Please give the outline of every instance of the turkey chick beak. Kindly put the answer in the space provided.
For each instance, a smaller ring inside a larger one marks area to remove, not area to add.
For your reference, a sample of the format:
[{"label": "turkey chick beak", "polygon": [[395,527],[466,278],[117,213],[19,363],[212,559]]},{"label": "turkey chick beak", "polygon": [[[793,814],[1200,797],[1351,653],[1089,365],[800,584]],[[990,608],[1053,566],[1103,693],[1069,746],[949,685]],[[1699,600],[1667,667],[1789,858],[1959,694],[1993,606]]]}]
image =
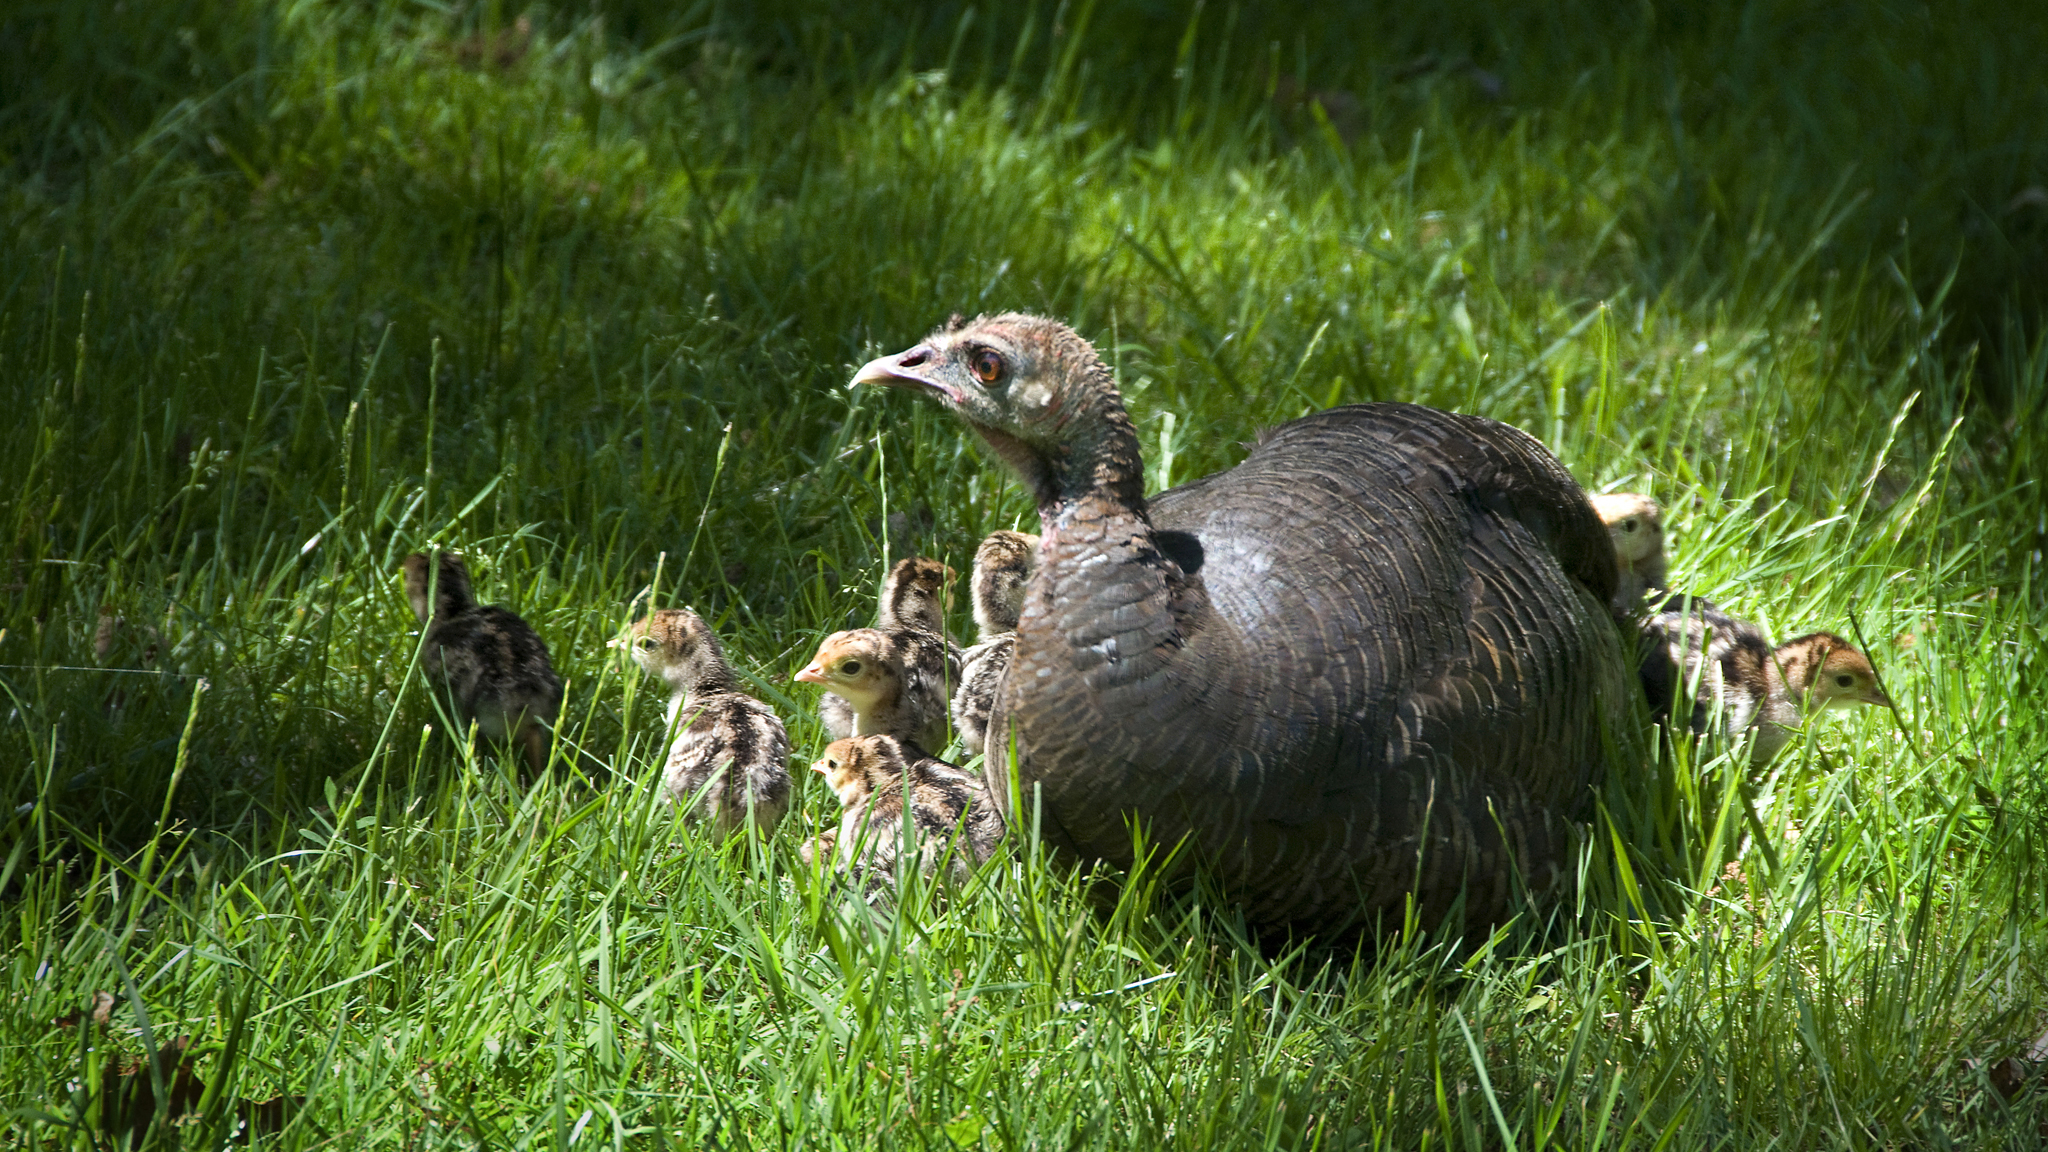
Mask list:
[{"label": "turkey chick beak", "polygon": [[848,387],[870,384],[923,389],[956,407],[964,402],[965,396],[958,388],[939,379],[934,371],[940,364],[940,355],[930,344],[921,344],[903,352],[871,360],[855,374]]},{"label": "turkey chick beak", "polygon": [[814,661],[796,674],[795,679],[801,682],[823,684],[828,682],[824,667],[818,662]]}]

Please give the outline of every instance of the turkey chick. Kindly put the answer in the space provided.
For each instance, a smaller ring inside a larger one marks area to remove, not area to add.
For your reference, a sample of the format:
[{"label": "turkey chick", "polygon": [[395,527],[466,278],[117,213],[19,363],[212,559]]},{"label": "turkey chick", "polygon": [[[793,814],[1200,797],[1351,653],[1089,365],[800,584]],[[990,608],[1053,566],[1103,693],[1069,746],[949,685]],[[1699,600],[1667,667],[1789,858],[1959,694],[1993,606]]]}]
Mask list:
[{"label": "turkey chick", "polygon": [[837,829],[827,829],[799,844],[797,851],[800,862],[808,866],[817,866],[830,861],[836,853]]},{"label": "turkey chick", "polygon": [[820,703],[820,715],[833,739],[884,733],[928,747],[944,747],[946,736],[948,687],[957,680],[958,668],[941,636],[919,629],[855,629],[826,636],[809,665],[795,675],[797,680],[822,685],[827,691]]},{"label": "turkey chick", "polygon": [[954,576],[953,570],[938,560],[926,557],[914,557],[897,562],[885,579],[878,608],[878,627],[884,630],[915,629],[945,636],[944,617],[947,590]]},{"label": "turkey chick", "polygon": [[[947,661],[945,685],[957,683],[961,651],[945,634],[943,622],[946,590],[955,573],[940,561],[924,557],[913,557],[894,564],[884,581],[878,607],[878,630],[890,634],[909,632],[936,638],[945,650]],[[852,706],[842,697],[828,692],[820,701],[820,715],[829,733],[836,738],[856,733]]]},{"label": "turkey chick", "polygon": [[1594,510],[1607,528],[1615,550],[1619,575],[1618,586],[1610,604],[1619,613],[1635,613],[1642,608],[1641,601],[1647,592],[1663,590],[1667,579],[1661,508],[1650,496],[1634,493],[1611,493],[1590,496]]},{"label": "turkey chick", "polygon": [[663,793],[668,802],[692,805],[686,816],[694,824],[708,817],[717,834],[731,834],[750,818],[762,835],[772,832],[788,810],[792,785],[787,765],[789,745],[784,725],[771,707],[743,692],[712,629],[690,609],[665,609],[648,614],[611,645],[625,646],[643,670],[662,679],[672,694],[666,711],[669,730],[675,733],[663,773]]},{"label": "turkey chick", "polygon": [[885,735],[843,738],[829,745],[813,768],[824,775],[844,809],[832,847],[841,863],[855,872],[889,876],[904,849],[914,846],[921,873],[934,877],[943,862],[950,880],[961,883],[994,853],[1005,831],[979,780],[953,765],[927,755],[919,746]]},{"label": "turkey chick", "polygon": [[1756,624],[1730,617],[1709,601],[1674,594],[1643,626],[1645,653],[1640,675],[1654,714],[1664,720],[1677,713],[1681,702],[1690,702],[1688,728],[1695,734],[1707,734],[1718,710],[1720,732],[1730,737],[1755,728],[1750,750],[1752,764],[1762,765],[1777,755],[1806,717],[1822,710],[1861,704],[1890,706],[1867,657],[1841,637],[1825,632],[1810,633],[1773,648]]},{"label": "turkey chick", "polygon": [[550,732],[563,700],[563,682],[553,670],[546,645],[527,622],[504,607],[476,604],[465,563],[455,553],[437,552],[433,560],[418,552],[405,557],[403,568],[407,597],[424,630],[420,665],[437,700],[451,701],[457,721],[465,726],[473,722],[487,739],[515,742],[522,749],[530,772],[536,777],[547,768]]},{"label": "turkey chick", "polygon": [[1015,631],[1023,603],[1025,587],[1034,569],[1040,537],[1003,529],[988,536],[976,550],[972,579],[973,609],[979,631],[978,642],[962,654],[960,681],[951,703],[953,723],[962,745],[971,753],[983,753],[988,720],[996,692],[1008,668],[1015,643]]}]

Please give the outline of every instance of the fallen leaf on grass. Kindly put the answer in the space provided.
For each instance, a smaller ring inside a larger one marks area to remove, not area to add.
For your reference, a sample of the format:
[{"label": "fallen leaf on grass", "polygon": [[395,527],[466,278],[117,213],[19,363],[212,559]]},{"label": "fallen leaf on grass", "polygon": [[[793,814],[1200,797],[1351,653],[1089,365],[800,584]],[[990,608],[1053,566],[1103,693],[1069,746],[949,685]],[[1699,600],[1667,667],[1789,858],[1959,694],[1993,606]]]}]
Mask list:
[{"label": "fallen leaf on grass", "polygon": [[189,1114],[204,1096],[205,1085],[196,1072],[196,1058],[190,1051],[190,1036],[179,1036],[156,1052],[157,1076],[152,1076],[149,1059],[130,1060],[117,1054],[109,1057],[101,1082],[103,1095],[101,1128],[111,1134],[127,1128],[133,1142],[140,1142],[158,1112],[155,1084],[159,1077],[167,1088],[166,1116],[174,1122]]},{"label": "fallen leaf on grass", "polygon": [[[140,1142],[159,1113],[155,1086],[160,1078],[168,1098],[162,1114],[171,1125],[183,1124],[198,1118],[196,1110],[208,1087],[199,1074],[190,1036],[180,1036],[158,1050],[156,1057],[157,1077],[152,1077],[148,1057],[109,1056],[101,1080],[100,1130],[109,1136],[127,1130],[132,1145]],[[258,1135],[276,1133],[306,1101],[304,1096],[278,1095],[259,1101],[236,1099],[232,1111],[240,1122],[231,1140],[247,1144]],[[112,997],[102,993],[105,1004],[95,1008],[94,1021],[105,1024]]]},{"label": "fallen leaf on grass", "polygon": [[2030,1071],[2026,1063],[2016,1056],[2009,1056],[1992,1064],[1986,1074],[1990,1083],[2002,1098],[2011,1099],[2024,1087]]},{"label": "fallen leaf on grass", "polygon": [[95,994],[89,1014],[84,1010],[65,1014],[56,1018],[53,1022],[56,1027],[65,1028],[75,1027],[85,1018],[89,1018],[91,1023],[104,1027],[110,1023],[111,1014],[115,1001],[111,993],[100,991]]}]

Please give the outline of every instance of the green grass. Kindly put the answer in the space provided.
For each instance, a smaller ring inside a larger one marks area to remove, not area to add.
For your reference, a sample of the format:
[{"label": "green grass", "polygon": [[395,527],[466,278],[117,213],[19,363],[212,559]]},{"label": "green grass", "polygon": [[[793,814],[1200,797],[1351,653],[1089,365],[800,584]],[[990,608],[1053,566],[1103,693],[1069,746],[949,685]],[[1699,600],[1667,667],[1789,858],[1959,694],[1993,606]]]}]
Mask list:
[{"label": "green grass", "polygon": [[[0,15],[0,402],[0,818],[0,1140],[33,1148],[118,1146],[118,1062],[188,1035],[207,1094],[184,1124],[143,1126],[152,1146],[216,1147],[253,1101],[304,1096],[275,1146],[2033,1148],[2048,1087],[2001,1095],[1996,1065],[2048,1034],[2048,721],[2042,720],[2048,353],[2038,269],[2048,256],[2047,29],[2028,6],[1522,4],[1295,18],[1180,5],[1089,4],[1005,14],[905,4],[842,20],[804,5],[548,8],[192,3],[15,6]],[[1569,907],[1455,949],[1413,933],[1366,949],[1249,944],[1224,903],[1132,876],[1105,890],[1028,850],[951,896],[911,883],[886,913],[806,872],[793,845],[836,810],[812,780],[774,843],[718,848],[687,836],[652,799],[660,702],[603,647],[642,597],[702,609],[809,762],[822,735],[793,673],[825,632],[869,619],[886,559],[923,551],[963,568],[982,533],[1031,520],[1024,497],[936,407],[842,386],[864,357],[906,346],[950,312],[1016,307],[1068,316],[1114,358],[1158,487],[1230,465],[1257,428],[1333,403],[1397,397],[1500,417],[1540,435],[1590,488],[1649,490],[1669,508],[1676,580],[1785,636],[1820,627],[1865,639],[1899,708],[1817,723],[1765,774],[1709,748],[1618,772],[1581,850],[1585,882]],[[522,791],[509,764],[433,734],[396,562],[428,543],[464,549],[483,595],[528,616],[570,683],[564,729],[587,767]],[[106,609],[128,622],[102,655],[93,638]]]}]

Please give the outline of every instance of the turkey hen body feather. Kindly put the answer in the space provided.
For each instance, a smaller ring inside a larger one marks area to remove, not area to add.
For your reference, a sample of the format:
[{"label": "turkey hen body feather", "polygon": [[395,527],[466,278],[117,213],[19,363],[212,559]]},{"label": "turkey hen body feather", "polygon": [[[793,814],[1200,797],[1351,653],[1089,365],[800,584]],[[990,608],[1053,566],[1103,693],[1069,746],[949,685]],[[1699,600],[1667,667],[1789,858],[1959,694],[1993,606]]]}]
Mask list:
[{"label": "turkey hen body feather", "polygon": [[1513,874],[1542,885],[1564,846],[1560,822],[1584,815],[1601,762],[1604,730],[1620,736],[1628,720],[1626,666],[1604,603],[1613,579],[1604,527],[1572,507],[1578,488],[1534,442],[1508,426],[1403,404],[1335,409],[1280,428],[1238,468],[1160,494],[1149,503],[1154,533],[1181,532],[1199,542],[1201,563],[1192,576],[1118,516],[1086,507],[1048,528],[1039,577],[1029,586],[1014,659],[991,731],[1015,725],[1022,781],[1040,787],[1055,840],[1076,851],[1128,864],[1127,812],[1146,814],[1156,843],[1189,836],[1230,884],[1255,895],[1248,909],[1259,922],[1323,922],[1395,911],[1418,879],[1424,917],[1439,918],[1462,889],[1470,911],[1495,916],[1511,896]]}]

